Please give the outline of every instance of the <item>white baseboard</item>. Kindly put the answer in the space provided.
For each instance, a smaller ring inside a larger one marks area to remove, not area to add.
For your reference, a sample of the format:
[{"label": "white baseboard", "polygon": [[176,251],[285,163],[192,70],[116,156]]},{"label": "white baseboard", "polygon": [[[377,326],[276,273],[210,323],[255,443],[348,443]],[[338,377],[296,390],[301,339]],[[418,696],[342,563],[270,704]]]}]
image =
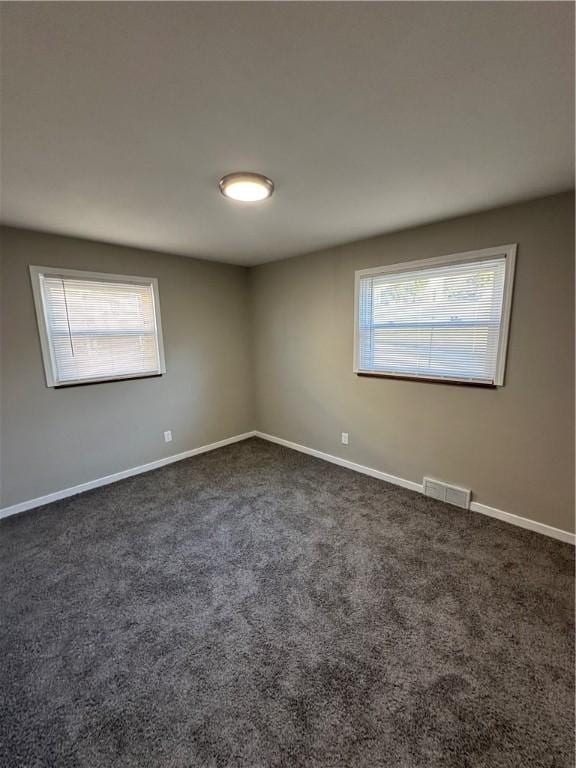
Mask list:
[{"label": "white baseboard", "polygon": [[[416,492],[423,493],[423,485],[419,483],[402,478],[311,448],[257,430],[244,433],[174,455],[162,458],[146,464],[131,468],[43,496],[0,509],[0,519],[96,488],[176,462],[244,440],[254,436],[324,460]],[[556,539],[574,545],[576,544],[575,534],[474,501],[470,505],[471,510]]]},{"label": "white baseboard", "polygon": [[[253,435],[267,440],[355,471],[371,476],[416,492],[423,493],[423,485],[419,483],[394,476],[384,472],[314,449],[271,435],[256,430]],[[510,513],[473,501],[470,506],[470,510],[491,517],[498,519],[516,526],[531,530],[564,542],[574,545],[576,544],[576,534],[571,533],[539,522]]]},{"label": "white baseboard", "polygon": [[131,468],[43,496],[16,504],[8,507],[0,508],[0,519],[71,496],[118,481],[122,479],[150,471],[175,462],[200,454],[211,451],[242,440],[255,436],[256,432],[250,431],[174,455],[162,458],[143,465]]},{"label": "white baseboard", "polygon": [[470,503],[470,510],[487,516],[492,517],[522,528],[528,529],[570,544],[576,545],[576,534],[526,518],[474,501]]},{"label": "white baseboard", "polygon": [[422,492],[423,488],[422,484],[394,476],[387,473],[352,462],[348,460],[307,447],[281,438],[257,431],[255,431],[254,435],[263,439],[298,451],[324,460],[338,465],[414,491]]}]

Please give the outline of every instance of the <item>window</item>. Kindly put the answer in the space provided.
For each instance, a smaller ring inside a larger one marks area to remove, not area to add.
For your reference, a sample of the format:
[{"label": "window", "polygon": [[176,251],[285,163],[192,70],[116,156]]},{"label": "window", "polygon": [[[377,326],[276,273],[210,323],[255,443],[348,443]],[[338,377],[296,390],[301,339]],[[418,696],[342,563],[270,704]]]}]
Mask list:
[{"label": "window", "polygon": [[157,280],[153,278],[134,277],[31,266],[30,270],[37,314],[47,385],[51,387],[157,375],[165,372]]},{"label": "window", "polygon": [[355,336],[354,369],[355,373],[497,385],[503,384],[514,271],[516,244],[501,247],[372,269],[356,271],[355,304]]}]

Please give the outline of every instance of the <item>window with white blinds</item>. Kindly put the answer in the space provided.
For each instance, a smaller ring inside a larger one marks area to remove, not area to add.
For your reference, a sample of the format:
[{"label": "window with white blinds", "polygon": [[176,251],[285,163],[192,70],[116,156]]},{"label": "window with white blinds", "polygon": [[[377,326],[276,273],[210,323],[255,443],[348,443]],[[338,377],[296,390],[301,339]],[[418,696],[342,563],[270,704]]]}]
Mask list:
[{"label": "window with white blinds", "polygon": [[47,382],[49,387],[157,375],[165,372],[159,306],[157,280],[153,278],[131,277],[52,268],[30,267]]},{"label": "window with white blinds", "polygon": [[355,372],[389,376],[444,380],[493,385],[503,385],[516,245],[501,247],[356,272]]}]

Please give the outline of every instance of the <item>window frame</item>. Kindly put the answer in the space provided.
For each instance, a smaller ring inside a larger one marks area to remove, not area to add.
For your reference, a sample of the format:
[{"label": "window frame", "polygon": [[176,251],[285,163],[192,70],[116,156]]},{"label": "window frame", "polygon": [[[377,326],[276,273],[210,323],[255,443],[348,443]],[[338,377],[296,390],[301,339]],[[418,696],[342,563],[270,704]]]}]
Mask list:
[{"label": "window frame", "polygon": [[[30,265],[29,267],[43,362],[47,388],[57,388],[154,377],[164,375],[166,371],[158,283],[157,278],[80,270],[66,268],[37,266]],[[152,290],[154,309],[155,330],[159,364],[157,370],[140,373],[84,378],[62,381],[58,381],[56,364],[47,321],[46,309],[41,281],[46,276],[98,281],[99,282],[121,283],[150,286]]]},{"label": "window frame", "polygon": [[[357,376],[362,376],[477,386],[491,388],[500,387],[504,384],[509,335],[516,260],[517,243],[469,251],[359,270],[355,270],[354,297],[354,322],[353,371]],[[360,281],[364,276],[417,271],[423,268],[447,266],[452,264],[481,262],[503,256],[505,264],[505,273],[497,357],[494,380],[490,382],[482,379],[453,376],[439,376],[406,372],[380,371],[360,368],[358,363],[360,350],[359,305]]]}]

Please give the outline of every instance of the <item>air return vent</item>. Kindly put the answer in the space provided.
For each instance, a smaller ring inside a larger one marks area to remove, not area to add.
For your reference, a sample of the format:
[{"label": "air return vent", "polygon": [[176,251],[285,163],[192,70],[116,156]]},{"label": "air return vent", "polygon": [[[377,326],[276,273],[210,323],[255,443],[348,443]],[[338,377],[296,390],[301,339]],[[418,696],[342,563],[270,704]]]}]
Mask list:
[{"label": "air return vent", "polygon": [[470,506],[471,491],[470,490],[447,484],[440,481],[429,478],[424,478],[424,494],[432,498],[436,499],[461,507],[468,510]]}]

